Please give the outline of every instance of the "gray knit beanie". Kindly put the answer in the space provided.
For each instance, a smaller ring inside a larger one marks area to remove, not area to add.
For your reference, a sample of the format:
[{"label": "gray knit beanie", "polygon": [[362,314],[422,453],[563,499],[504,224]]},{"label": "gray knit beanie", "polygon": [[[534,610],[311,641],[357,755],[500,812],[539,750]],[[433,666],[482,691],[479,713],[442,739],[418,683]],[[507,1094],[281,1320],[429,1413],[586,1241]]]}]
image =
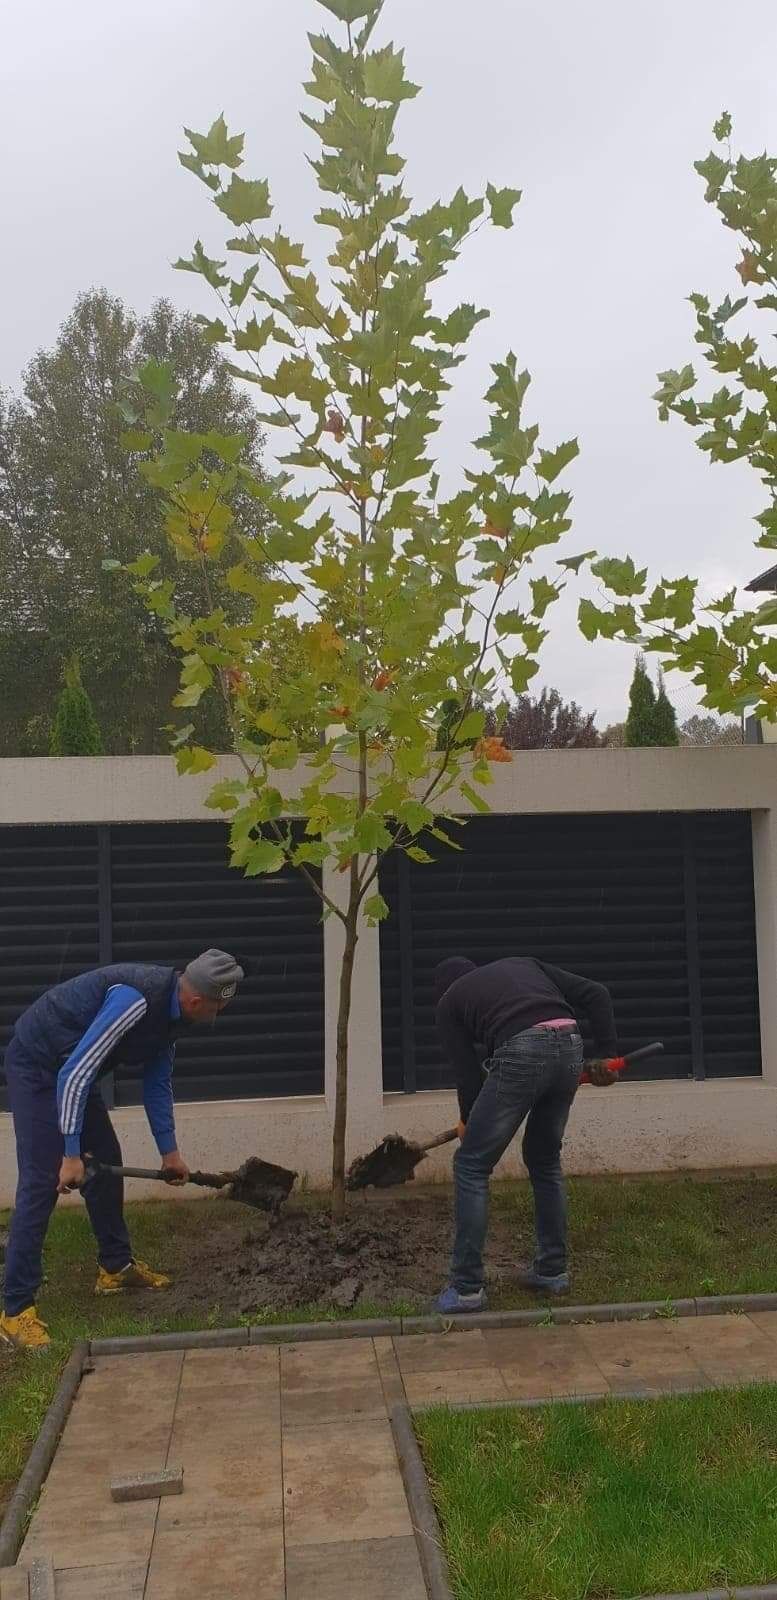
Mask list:
[{"label": "gray knit beanie", "polygon": [[219,949],[210,949],[190,962],[184,970],[184,976],[193,989],[204,998],[225,1001],[231,1000],[236,993],[238,985],[244,978],[244,972],[233,956]]}]

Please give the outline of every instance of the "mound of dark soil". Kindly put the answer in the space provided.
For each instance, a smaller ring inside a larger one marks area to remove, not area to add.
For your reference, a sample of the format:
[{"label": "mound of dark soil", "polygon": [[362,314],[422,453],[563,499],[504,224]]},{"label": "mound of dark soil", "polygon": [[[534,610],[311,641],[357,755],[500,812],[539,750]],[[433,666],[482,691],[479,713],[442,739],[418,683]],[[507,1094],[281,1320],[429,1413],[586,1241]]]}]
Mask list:
[{"label": "mound of dark soil", "polygon": [[[326,1211],[287,1211],[277,1223],[238,1228],[234,1221],[203,1231],[179,1266],[175,1285],[164,1302],[174,1314],[207,1304],[240,1316],[303,1305],[349,1309],[362,1303],[373,1308],[401,1303],[421,1304],[447,1281],[452,1229],[451,1197],[441,1194],[415,1199],[369,1201],[351,1206],[345,1223],[333,1226]],[[492,1279],[515,1267],[518,1245],[514,1227],[508,1228],[495,1216],[489,1239],[488,1262]]]}]

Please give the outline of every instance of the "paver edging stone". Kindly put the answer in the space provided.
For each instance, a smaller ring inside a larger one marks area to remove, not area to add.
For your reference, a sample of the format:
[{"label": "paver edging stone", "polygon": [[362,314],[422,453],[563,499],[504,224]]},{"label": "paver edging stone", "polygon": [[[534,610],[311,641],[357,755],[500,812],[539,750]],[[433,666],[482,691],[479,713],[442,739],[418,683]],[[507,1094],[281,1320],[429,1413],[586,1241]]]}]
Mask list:
[{"label": "paver edging stone", "polygon": [[45,1480],[89,1358],[89,1344],[80,1340],[73,1348],[59,1383],[0,1524],[0,1568],[13,1566],[25,1534],[27,1522]]},{"label": "paver edging stone", "polygon": [[641,1302],[622,1302],[572,1306],[548,1306],[536,1310],[498,1311],[447,1317],[436,1314],[383,1319],[339,1320],[294,1324],[264,1324],[229,1329],[98,1339],[88,1342],[91,1355],[134,1353],[145,1351],[238,1346],[273,1343],[302,1342],[353,1338],[400,1337],[424,1334],[632,1320],[642,1320],[715,1314],[734,1311],[777,1311],[777,1293],[671,1299]]},{"label": "paver edging stone", "polygon": [[[391,1410],[391,1424],[406,1496],[430,1600],[455,1600],[444,1550],[442,1532],[433,1501],[424,1463],[413,1425],[413,1416],[435,1407],[396,1405]],[[638,1600],[777,1600],[777,1582],[759,1586],[638,1597]],[[602,1396],[575,1395],[551,1402],[546,1399],[451,1403],[448,1409],[467,1411],[488,1409],[511,1410],[535,1409],[554,1403],[578,1405],[602,1403]],[[629,1392],[628,1399],[649,1399],[654,1397],[647,1390]],[[691,1387],[678,1386],[672,1393],[693,1392]],[[627,1398],[615,1395],[609,1398]]]}]

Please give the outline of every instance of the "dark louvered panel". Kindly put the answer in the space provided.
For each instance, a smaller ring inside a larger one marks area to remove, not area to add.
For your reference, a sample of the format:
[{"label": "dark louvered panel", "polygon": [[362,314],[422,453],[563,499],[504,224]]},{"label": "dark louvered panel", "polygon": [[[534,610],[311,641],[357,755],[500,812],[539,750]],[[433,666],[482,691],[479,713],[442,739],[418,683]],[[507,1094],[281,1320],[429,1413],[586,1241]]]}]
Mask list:
[{"label": "dark louvered panel", "polygon": [[[688,1077],[692,1071],[691,997],[689,984],[684,845],[687,825],[675,814],[577,817],[485,817],[471,820],[459,836],[465,853],[450,854],[431,844],[434,865],[404,867],[404,905],[397,859],[388,858],[380,880],[393,915],[381,928],[385,1085],[396,1091],[406,1082],[408,1055],[414,1053],[418,1088],[447,1085],[451,1074],[439,1054],[434,1033],[431,979],[435,963],[449,954],[464,953],[480,964],[510,952],[532,954],[606,982],[613,996],[621,1044],[625,1051],[657,1038],[665,1041],[666,1055],[643,1070],[645,1077]],[[752,899],[752,868],[742,888],[734,889],[750,818],[709,818],[709,826],[738,841],[737,867],[729,876],[741,915],[729,930],[742,985],[743,1007],[751,1007],[749,1041],[735,1071],[758,1071],[756,985]],[[708,1020],[716,978],[708,962],[716,941],[712,908],[699,882],[704,930],[700,945]],[[402,945],[412,978],[410,1017],[403,1016]],[[714,899],[715,864],[709,863],[709,877]],[[702,839],[708,818],[699,821]]]},{"label": "dark louvered panel", "polygon": [[[193,1030],[179,1041],[176,1054],[175,1089],[177,1100],[191,1100],[323,1093],[323,941],[318,899],[299,874],[289,871],[272,878],[247,879],[228,864],[225,826],[218,824],[122,825],[111,830],[113,960],[153,960],[180,966],[204,949],[215,945],[247,958],[251,972],[239,995],[210,1030]],[[140,1076],[123,1070],[116,1074],[116,1104],[137,1103],[141,1093]]]},{"label": "dark louvered panel", "polygon": [[751,822],[748,813],[716,813],[696,817],[695,841],[702,1020],[706,1072],[707,1076],[759,1075],[761,1068]]},{"label": "dark louvered panel", "polygon": [[[78,827],[35,828],[0,827],[0,1059],[16,1019],[25,1008],[47,988],[99,963],[98,881],[98,841],[96,828]],[[0,1106],[4,1106],[2,1077],[0,1073]]]}]

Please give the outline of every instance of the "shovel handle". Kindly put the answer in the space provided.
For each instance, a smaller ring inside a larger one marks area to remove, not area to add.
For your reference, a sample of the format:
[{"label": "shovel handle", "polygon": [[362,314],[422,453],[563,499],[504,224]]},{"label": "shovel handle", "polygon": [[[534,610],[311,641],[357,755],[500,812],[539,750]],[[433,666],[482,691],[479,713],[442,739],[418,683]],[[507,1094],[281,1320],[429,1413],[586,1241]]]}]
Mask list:
[{"label": "shovel handle", "polygon": [[425,1153],[443,1145],[453,1141],[458,1138],[458,1128],[453,1128],[447,1130],[434,1138],[426,1142],[423,1148]]},{"label": "shovel handle", "polygon": [[[641,1047],[625,1056],[611,1058],[608,1063],[611,1071],[618,1074],[629,1068],[634,1064],[663,1053],[665,1048],[662,1042],[658,1041]],[[584,1070],[580,1082],[584,1084],[591,1082],[588,1075]]]},{"label": "shovel handle", "polygon": [[[87,1159],[86,1165],[87,1177],[103,1173],[115,1176],[160,1181],[170,1185],[180,1183],[175,1174],[164,1169],[149,1169],[137,1167],[106,1164]],[[197,1171],[190,1173],[187,1181],[198,1186],[217,1188],[224,1187],[233,1180],[234,1174],[205,1173]]]}]

